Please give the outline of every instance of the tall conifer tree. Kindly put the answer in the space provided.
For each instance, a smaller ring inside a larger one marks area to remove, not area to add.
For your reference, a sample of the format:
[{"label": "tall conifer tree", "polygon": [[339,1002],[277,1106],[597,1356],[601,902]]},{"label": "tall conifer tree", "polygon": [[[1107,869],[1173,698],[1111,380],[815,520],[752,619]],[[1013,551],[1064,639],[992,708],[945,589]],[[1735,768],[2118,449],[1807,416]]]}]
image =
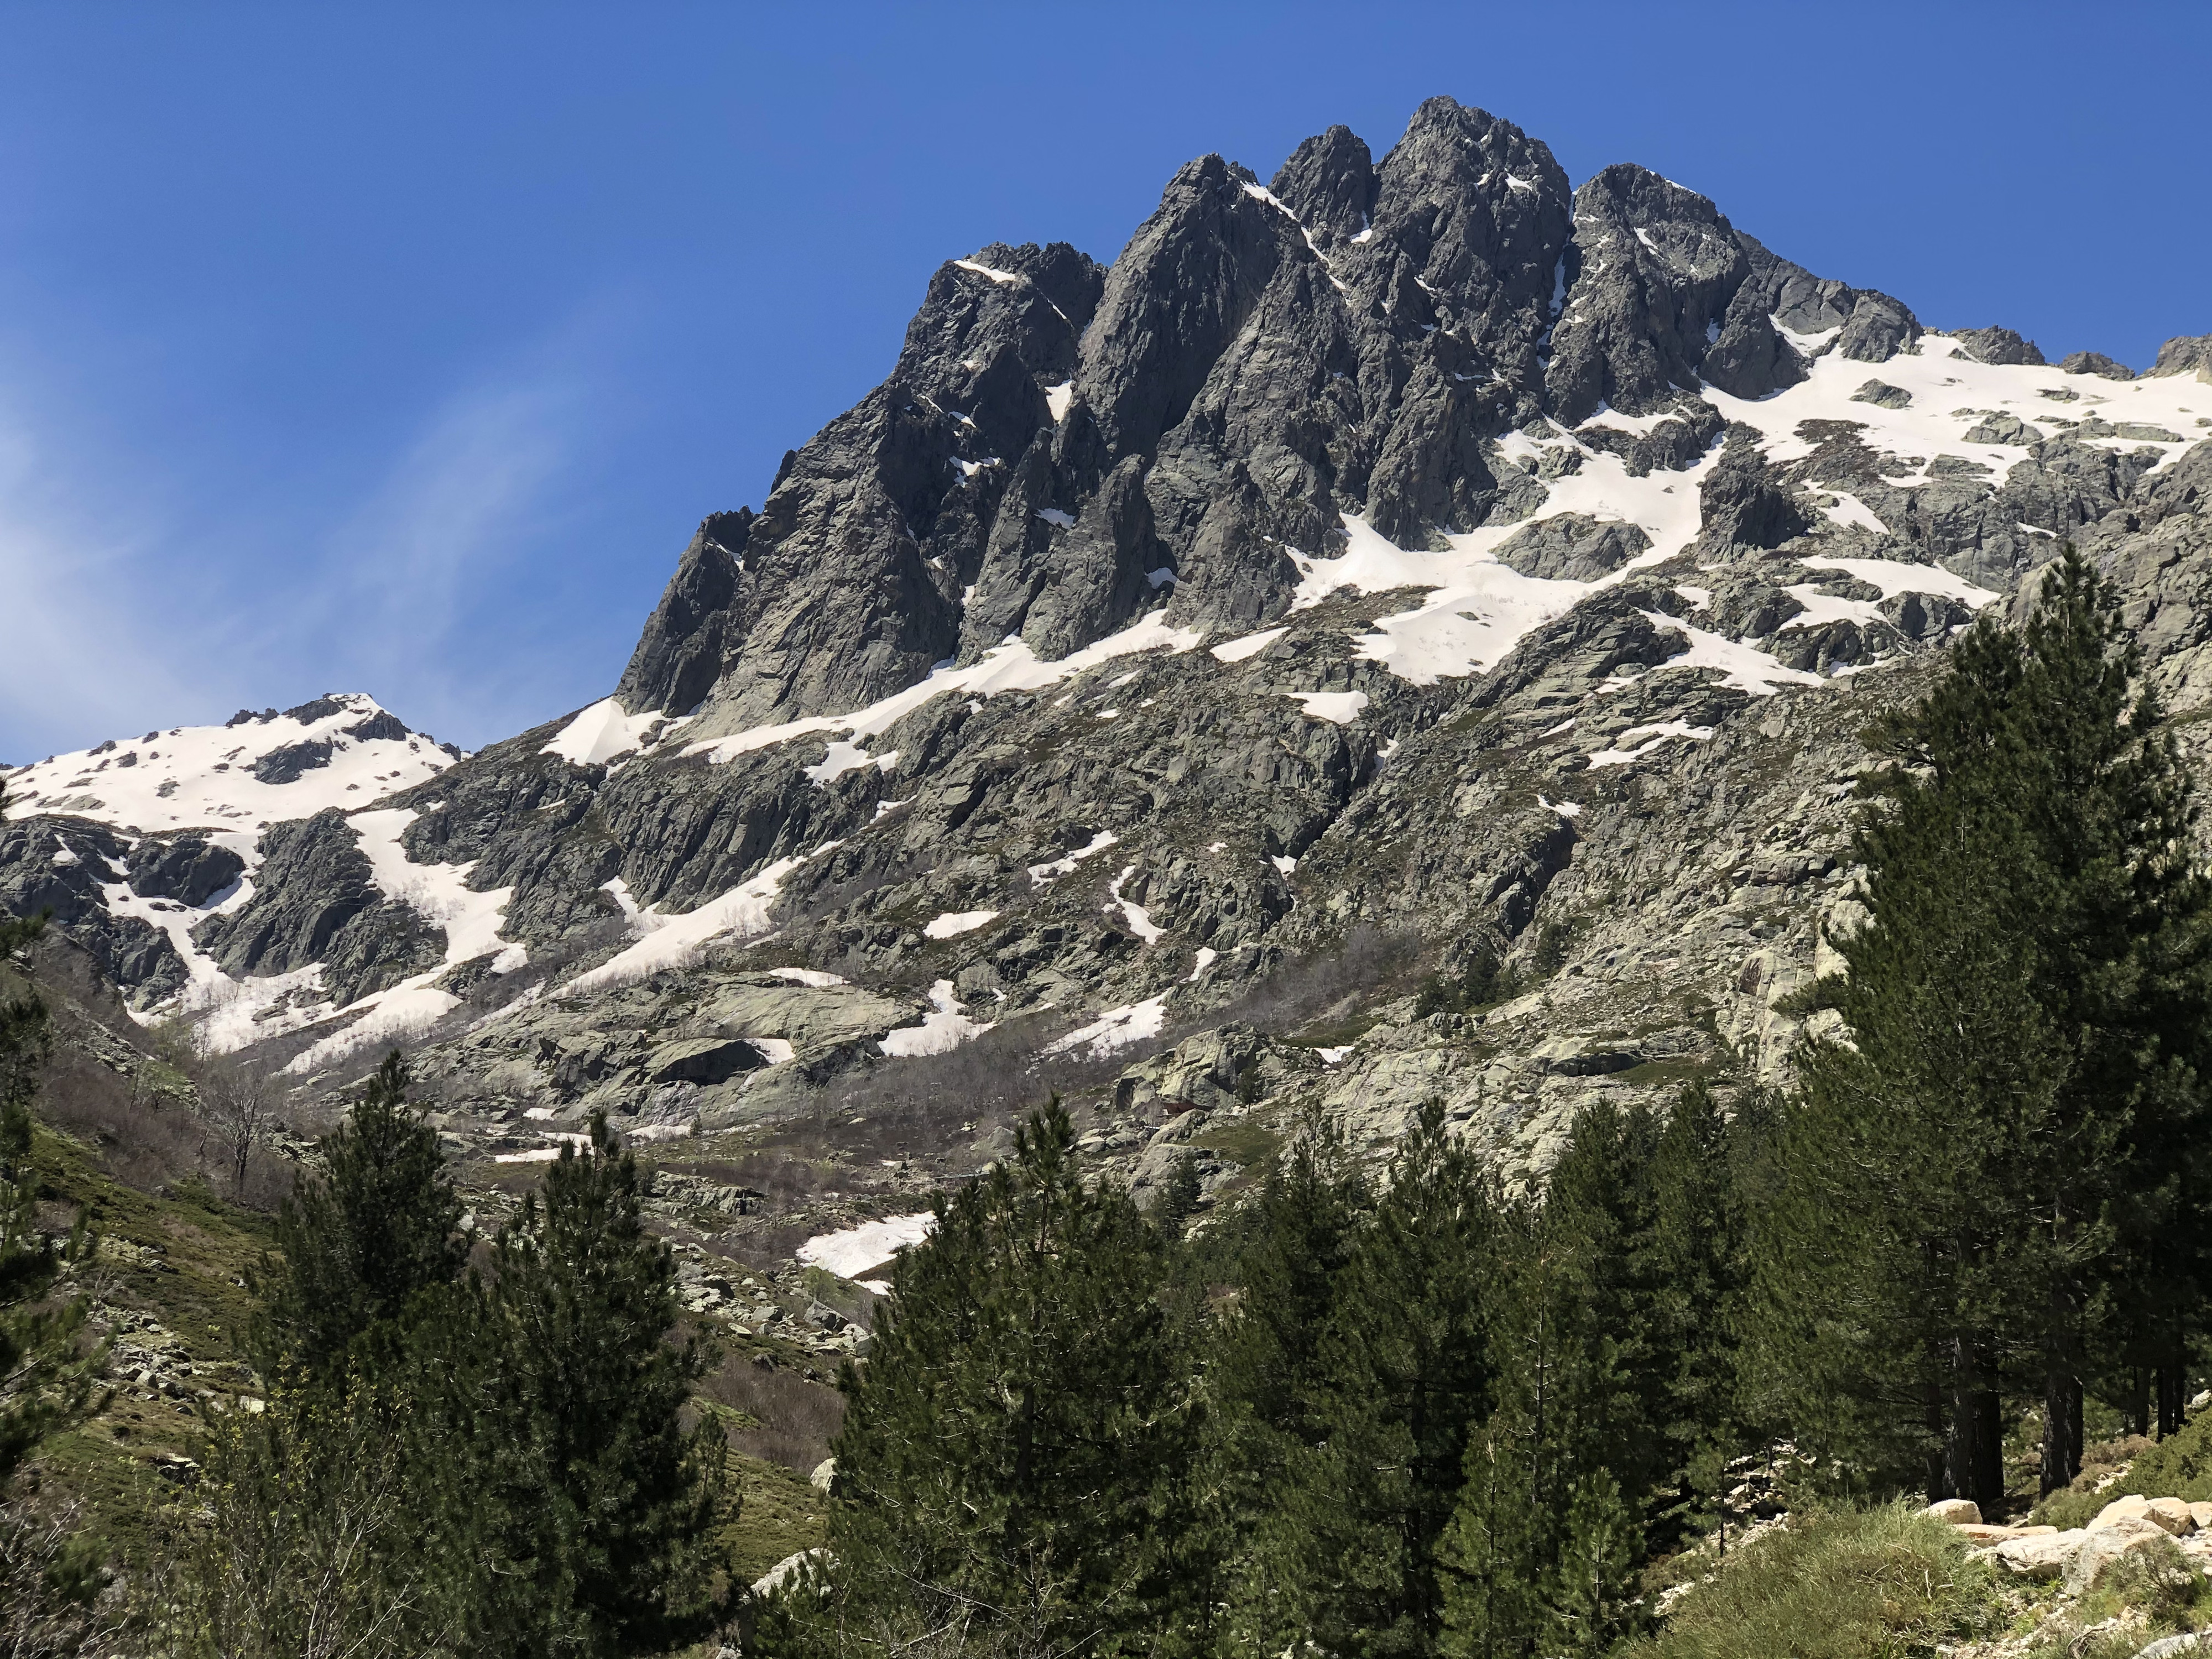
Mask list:
[{"label": "tall conifer tree", "polygon": [[1462,1487],[1468,1435],[1491,1408],[1490,1331],[1497,1205],[1474,1153],[1449,1131],[1440,1102],[1420,1109],[1390,1164],[1388,1187],[1353,1243],[1318,1352],[1323,1379],[1316,1403],[1328,1437],[1296,1462],[1283,1496],[1287,1545],[1278,1556],[1285,1606],[1313,1640],[1328,1651],[1364,1656],[1422,1656],[1435,1652],[1444,1613],[1435,1557]]},{"label": "tall conifer tree", "polygon": [[1886,763],[1863,781],[1875,803],[1858,831],[1869,925],[1837,944],[1848,973],[1825,986],[1850,1036],[1808,1048],[1805,1097],[1786,1134],[1792,1201],[1769,1216],[1765,1306],[1778,1325],[1797,1325],[1782,1365],[1796,1374],[1801,1413],[1863,1455],[1921,1449],[1929,1493],[1993,1500],[2002,1491],[1998,1394],[2009,1383],[2033,1385],[2045,1396],[2045,1486],[2061,1484],[2076,1463],[2081,1376],[2168,1304],[2193,1310],[2202,1287],[2168,1295],[2195,1264],[2188,1251],[2155,1249],[2201,1184],[2205,1127],[2201,1060],[2209,1023],[2207,886],[2188,848],[2190,785],[2154,697],[2130,687],[2140,665],[2109,586],[2070,550],[2046,574],[2033,618],[2010,631],[1986,614],[1963,639],[1935,690],[1869,734]]},{"label": "tall conifer tree", "polygon": [[830,1545],[837,1564],[828,1607],[818,1618],[769,1620],[756,1639],[764,1651],[875,1651],[924,1639],[1015,1655],[1054,1656],[1173,1644],[1194,1614],[1181,1607],[1180,1584],[1196,1576],[1179,1559],[1192,1441],[1187,1390],[1158,1297],[1166,1271],[1162,1242],[1125,1193],[1109,1184],[1086,1185],[1074,1155],[1073,1126],[1055,1099],[1018,1132],[1014,1155],[940,1206],[933,1237],[903,1258],[866,1367],[841,1378],[850,1404],[840,1434]]}]

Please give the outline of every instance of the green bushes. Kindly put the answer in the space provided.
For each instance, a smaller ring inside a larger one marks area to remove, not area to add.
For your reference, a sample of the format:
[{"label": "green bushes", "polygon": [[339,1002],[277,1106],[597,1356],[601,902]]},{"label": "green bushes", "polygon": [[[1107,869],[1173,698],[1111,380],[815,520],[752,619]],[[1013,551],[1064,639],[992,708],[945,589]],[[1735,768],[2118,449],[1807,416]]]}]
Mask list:
[{"label": "green bushes", "polygon": [[1732,1559],[1717,1577],[1686,1593],[1673,1609],[1662,1634],[1628,1650],[1638,1659],[1888,1659],[1891,1656],[1933,1651],[1937,1642],[1961,1640],[1990,1631],[2000,1615],[1993,1568],[1968,1559],[1966,1547],[1951,1528],[1899,1506],[1816,1513],[1768,1534]]},{"label": "green bushes", "polygon": [[2147,1497],[2175,1497],[2191,1502],[2212,1500],[2212,1413],[2202,1413],[2179,1432],[2154,1445],[2136,1459],[2121,1485],[2126,1492],[2139,1492]]},{"label": "green bushes", "polygon": [[2179,1498],[2189,1502],[2212,1501],[2212,1413],[2203,1413],[2161,1443],[2135,1436],[2106,1449],[2101,1458],[2096,1448],[2085,1455],[2083,1473],[2069,1486],[2048,1495],[2033,1513],[2033,1522],[2066,1528],[2083,1526],[2113,1499],[2127,1494]]}]

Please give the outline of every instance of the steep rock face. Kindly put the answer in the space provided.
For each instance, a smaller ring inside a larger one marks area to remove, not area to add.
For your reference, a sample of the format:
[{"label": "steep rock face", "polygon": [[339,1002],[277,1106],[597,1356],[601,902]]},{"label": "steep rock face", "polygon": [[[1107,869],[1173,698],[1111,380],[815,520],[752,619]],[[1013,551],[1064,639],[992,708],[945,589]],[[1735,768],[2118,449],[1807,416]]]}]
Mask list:
[{"label": "steep rock face", "polygon": [[701,525],[644,630],[614,696],[634,714],[656,710],[677,715],[690,714],[714,689],[744,641],[744,617],[738,605],[747,540],[754,514],[742,507],[735,513],[712,514]]},{"label": "steep rock face", "polygon": [[[744,526],[744,548],[725,571],[700,548],[656,619],[665,622],[635,659],[626,708],[678,713],[704,669],[679,685],[671,677],[678,664],[719,661],[720,673],[696,711],[702,733],[862,704],[910,684],[957,647],[962,588],[976,581],[1007,468],[1053,423],[1048,389],[1073,377],[1077,339],[1097,303],[1102,273],[1073,248],[994,246],[937,272],[890,380],[787,459],[764,506]],[[704,639],[694,647],[679,623],[695,611]]]},{"label": "steep rock face", "polygon": [[443,957],[443,937],[406,903],[386,897],[346,818],[333,808],[309,818],[273,826],[261,839],[262,860],[252,899],[234,913],[211,917],[194,931],[194,940],[234,977],[278,975],[323,963],[325,987],[342,1006],[436,963]]},{"label": "steep rock face", "polygon": [[1710,201],[1640,167],[1623,165],[1607,168],[1577,190],[1570,288],[1554,338],[1547,377],[1554,410],[1564,422],[1577,424],[1605,404],[1632,415],[1645,413],[1676,390],[1696,391],[1707,347],[1720,338],[1722,317],[1748,273],[1749,263],[1731,228]]},{"label": "steep rock face", "polygon": [[186,981],[185,967],[167,934],[142,916],[115,912],[107,901],[106,888],[124,879],[132,853],[127,839],[108,826],[89,819],[40,814],[0,821],[0,908],[15,916],[46,915],[54,927],[87,951],[103,973],[139,1006],[154,1006],[181,992]]}]

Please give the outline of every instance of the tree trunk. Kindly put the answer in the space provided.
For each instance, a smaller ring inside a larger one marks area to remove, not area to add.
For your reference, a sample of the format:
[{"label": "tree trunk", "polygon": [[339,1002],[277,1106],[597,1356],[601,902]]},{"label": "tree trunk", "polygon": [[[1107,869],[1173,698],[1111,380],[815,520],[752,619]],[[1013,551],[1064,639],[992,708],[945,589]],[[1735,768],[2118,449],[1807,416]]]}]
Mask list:
[{"label": "tree trunk", "polygon": [[2182,1425],[2184,1409],[2185,1372],[2182,1359],[2177,1355],[2158,1367],[2156,1376],[2157,1437],[2162,1439],[2179,1431]]},{"label": "tree trunk", "polygon": [[1978,1345],[1962,1340],[1954,1346],[1954,1365],[1949,1431],[1945,1450],[1945,1481],[1951,1495],[1967,1498],[1985,1508],[1996,1505],[2003,1495],[2002,1419],[1999,1397],[1988,1383]]},{"label": "tree trunk", "polygon": [[2151,1372],[2148,1368],[2136,1367],[2130,1373],[2130,1395],[2126,1416],[2129,1433],[2148,1436],[2151,1427]]},{"label": "tree trunk", "polygon": [[2079,1377],[2055,1360],[2045,1378],[2043,1411],[2044,1418],[2039,1486],[2042,1496],[2069,1486],[2080,1472],[2081,1390]]},{"label": "tree trunk", "polygon": [[1956,1495],[1948,1484],[1948,1436],[1945,1416],[1943,1390],[1932,1374],[1925,1384],[1924,1425],[1929,1438],[1926,1484],[1929,1504],[1932,1504]]}]

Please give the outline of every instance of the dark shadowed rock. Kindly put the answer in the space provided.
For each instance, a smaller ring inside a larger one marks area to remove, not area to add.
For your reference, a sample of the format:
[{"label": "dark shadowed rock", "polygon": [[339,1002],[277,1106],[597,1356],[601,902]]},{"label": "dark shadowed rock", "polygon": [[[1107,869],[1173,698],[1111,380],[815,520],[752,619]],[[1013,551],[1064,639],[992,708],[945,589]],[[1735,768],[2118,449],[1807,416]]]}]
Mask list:
[{"label": "dark shadowed rock", "polygon": [[190,831],[166,836],[146,836],[130,850],[127,865],[130,888],[141,896],[171,899],[197,909],[236,882],[245,870],[245,861],[234,850],[210,842],[204,836]]},{"label": "dark shadowed rock", "polygon": [[1340,241],[1348,242],[1369,229],[1379,180],[1367,144],[1340,124],[1303,142],[1283,164],[1269,186],[1325,252]]},{"label": "dark shadowed rock", "polygon": [[1582,514],[1562,514],[1540,520],[1515,532],[1496,549],[1496,557],[1503,563],[1527,576],[1589,581],[1611,573],[1650,547],[1650,538],[1637,526],[1623,521],[1601,521]]},{"label": "dark shadowed rock", "polygon": [[1750,442],[1738,442],[1733,438],[1701,485],[1701,538],[1710,545],[1771,550],[1806,532],[1810,520],[1788,495],[1784,480]]},{"label": "dark shadowed rock", "polygon": [[410,906],[382,894],[351,824],[334,808],[309,818],[274,824],[263,834],[253,896],[236,912],[210,918],[194,930],[195,942],[235,978],[283,974],[323,962],[325,990],[342,1006],[435,965],[443,957],[443,931],[424,921]]},{"label": "dark shadowed rock", "polygon": [[2072,374],[2092,375],[2117,380],[2129,380],[2136,378],[2133,369],[2101,353],[2083,351],[2071,354],[2061,361],[2059,366],[2063,372]]},{"label": "dark shadowed rock", "polygon": [[185,988],[185,968],[167,933],[138,917],[114,915],[106,907],[102,888],[122,876],[130,854],[126,838],[107,825],[81,818],[36,815],[0,821],[0,910],[16,916],[47,915],[51,927],[85,951],[111,981],[124,988],[133,1006],[149,1007]]},{"label": "dark shadowed rock", "polygon": [[722,676],[730,653],[742,642],[745,619],[738,599],[743,556],[753,514],[744,508],[711,515],[701,524],[641,635],[614,695],[633,715],[655,710],[675,715],[689,714],[706,696]]},{"label": "dark shadowed rock", "polygon": [[2043,365],[2045,361],[2039,348],[2011,329],[1994,327],[1954,331],[1954,335],[1968,356],[1982,362],[1998,365]]},{"label": "dark shadowed rock", "polygon": [[1705,353],[1722,337],[1723,315],[1751,269],[1731,225],[1709,200],[1641,167],[1625,164],[1607,168],[1576,191],[1572,269],[1565,312],[1554,333],[1547,380],[1558,419],[1577,424],[1604,404],[1633,415],[1647,412],[1677,390],[1696,392]]},{"label": "dark shadowed rock", "polygon": [[251,769],[253,776],[265,784],[280,785],[293,782],[307,771],[329,765],[335,746],[330,739],[311,739],[273,748],[258,759]]}]

